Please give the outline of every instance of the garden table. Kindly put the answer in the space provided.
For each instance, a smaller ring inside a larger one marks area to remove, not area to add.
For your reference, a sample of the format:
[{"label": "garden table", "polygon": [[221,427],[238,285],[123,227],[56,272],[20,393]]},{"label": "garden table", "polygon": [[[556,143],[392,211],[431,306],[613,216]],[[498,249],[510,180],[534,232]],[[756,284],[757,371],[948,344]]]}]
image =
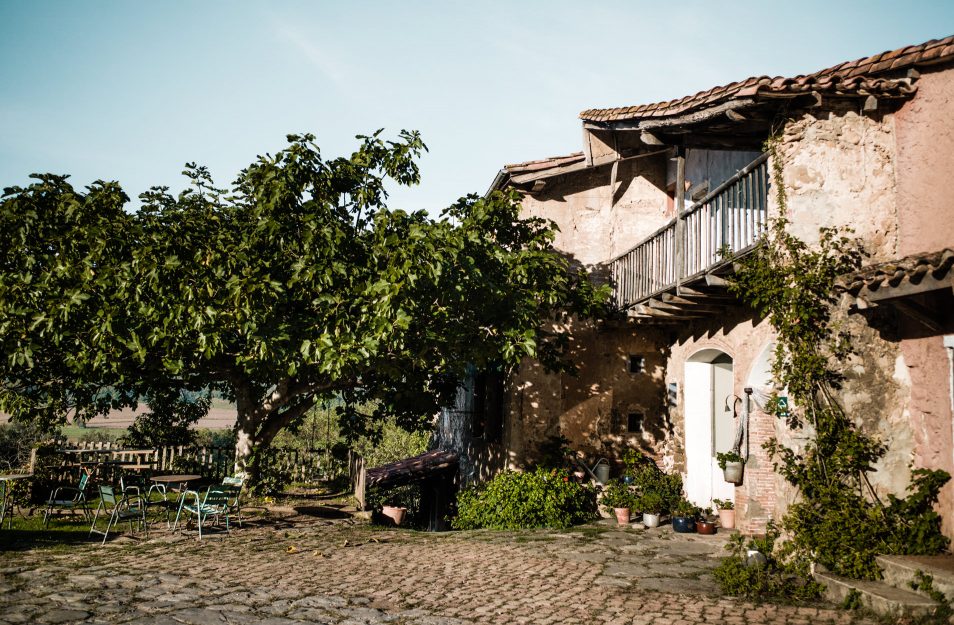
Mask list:
[{"label": "garden table", "polygon": [[174,491],[177,493],[175,504],[181,505],[185,491],[185,487],[189,482],[202,479],[202,475],[188,474],[171,474],[167,475],[160,475],[149,478],[154,484],[150,488],[146,497],[147,503],[154,489],[157,489],[163,496],[163,506],[167,511],[167,526],[171,526],[169,519],[170,515],[170,508],[168,498],[169,491]]},{"label": "garden table", "polygon": [[12,482],[19,479],[31,478],[32,474],[8,474],[6,475],[0,475],[0,482],[3,482],[2,489],[2,493],[0,493],[0,528],[2,528],[3,519],[9,512],[10,516],[8,524],[8,528],[12,528],[12,521],[13,511],[8,509],[14,505],[11,494]]}]

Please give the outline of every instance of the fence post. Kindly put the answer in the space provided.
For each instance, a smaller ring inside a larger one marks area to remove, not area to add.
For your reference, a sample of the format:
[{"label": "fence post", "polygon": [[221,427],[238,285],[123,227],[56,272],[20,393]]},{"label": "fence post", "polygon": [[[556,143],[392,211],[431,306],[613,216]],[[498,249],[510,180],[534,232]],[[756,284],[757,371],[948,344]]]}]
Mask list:
[{"label": "fence post", "polygon": [[358,510],[365,511],[366,495],[366,478],[365,461],[362,455],[353,454],[352,460],[349,464],[349,470],[355,498],[357,503]]}]

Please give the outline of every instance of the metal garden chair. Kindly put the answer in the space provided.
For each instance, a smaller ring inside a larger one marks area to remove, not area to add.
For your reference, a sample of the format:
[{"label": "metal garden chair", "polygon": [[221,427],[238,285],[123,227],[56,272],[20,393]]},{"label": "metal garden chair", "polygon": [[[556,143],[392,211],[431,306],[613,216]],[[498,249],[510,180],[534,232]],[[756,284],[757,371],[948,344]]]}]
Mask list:
[{"label": "metal garden chair", "polygon": [[60,509],[69,510],[71,513],[78,508],[82,510],[85,519],[88,521],[91,515],[85,491],[89,480],[89,473],[82,471],[78,485],[74,487],[65,486],[56,488],[51,494],[49,499],[45,503],[46,509],[44,517],[44,528],[48,527],[50,517],[54,509]]},{"label": "metal garden chair", "polygon": [[231,513],[234,514],[239,527],[242,527],[241,506],[241,496],[243,487],[247,476],[243,472],[234,476],[230,476],[223,478],[221,488],[229,497],[229,508]]},{"label": "metal garden chair", "polygon": [[[99,485],[100,502],[92,521],[90,532],[90,537],[94,533],[104,535],[102,545],[106,542],[109,532],[118,522],[129,521],[130,531],[134,531],[132,523],[135,519],[140,527],[144,530],[148,538],[148,524],[146,520],[146,501],[139,493],[133,494],[129,491],[123,492],[118,499],[113,487]],[[105,531],[96,529],[96,524],[100,511],[109,514],[109,519]]]},{"label": "metal garden chair", "polygon": [[[230,505],[230,496],[219,485],[206,490],[205,495],[200,499],[198,491],[187,491],[184,495],[173,526],[173,531],[176,530],[183,512],[196,516],[198,531],[198,539],[201,540],[203,524],[211,518],[213,523],[224,516],[226,532],[230,533],[229,515]],[[191,495],[194,500],[191,504],[186,502]]]}]

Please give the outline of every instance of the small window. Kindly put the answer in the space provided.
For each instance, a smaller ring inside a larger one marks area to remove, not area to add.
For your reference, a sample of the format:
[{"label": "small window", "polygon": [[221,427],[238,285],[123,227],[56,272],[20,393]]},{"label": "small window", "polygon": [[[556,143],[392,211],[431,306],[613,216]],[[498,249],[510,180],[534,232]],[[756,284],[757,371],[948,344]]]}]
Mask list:
[{"label": "small window", "polygon": [[629,373],[645,373],[645,357],[640,355],[629,355]]},{"label": "small window", "polygon": [[642,432],[643,413],[636,412],[628,413],[627,424],[627,432],[637,433]]}]

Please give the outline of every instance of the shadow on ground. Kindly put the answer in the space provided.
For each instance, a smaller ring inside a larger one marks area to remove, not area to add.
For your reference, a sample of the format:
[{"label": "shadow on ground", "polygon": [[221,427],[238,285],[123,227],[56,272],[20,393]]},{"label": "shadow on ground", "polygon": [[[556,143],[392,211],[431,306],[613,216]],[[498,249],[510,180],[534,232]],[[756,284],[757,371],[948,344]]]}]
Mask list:
[{"label": "shadow on ground", "polygon": [[341,519],[348,518],[352,516],[349,512],[342,510],[339,506],[323,505],[306,505],[304,506],[296,506],[292,509],[299,515],[316,517],[324,519]]},{"label": "shadow on ground", "polygon": [[14,529],[0,529],[0,552],[11,551],[28,551],[36,549],[46,549],[62,547],[69,547],[90,542],[88,525],[84,528],[70,529],[62,529],[55,531],[30,529],[26,530]]}]

